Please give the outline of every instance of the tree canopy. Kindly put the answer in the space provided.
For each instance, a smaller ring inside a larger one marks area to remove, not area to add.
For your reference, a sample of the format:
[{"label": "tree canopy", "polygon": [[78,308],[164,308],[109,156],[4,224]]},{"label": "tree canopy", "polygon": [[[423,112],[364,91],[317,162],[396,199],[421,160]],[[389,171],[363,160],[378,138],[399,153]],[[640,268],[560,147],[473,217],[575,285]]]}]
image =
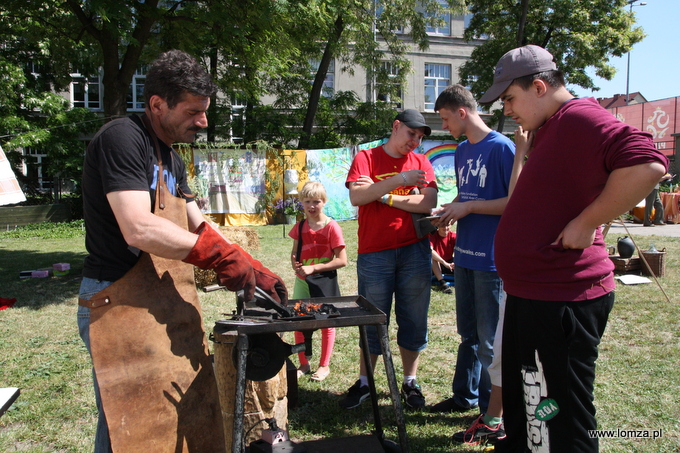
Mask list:
[{"label": "tree canopy", "polygon": [[[384,87],[396,87],[404,82],[412,67],[406,54],[411,45],[423,51],[429,47],[429,38],[426,31],[429,25],[436,26],[442,24],[442,17],[445,12],[464,13],[464,0],[393,0],[389,1],[359,0],[328,0],[320,3],[324,5],[317,21],[313,24],[314,32],[306,47],[312,51],[310,57],[318,61],[318,65],[310,71],[314,76],[305,107],[306,112],[299,143],[302,148],[307,147],[312,134],[324,80],[330,64],[334,60],[341,70],[353,73],[356,67],[364,67],[368,79]],[[404,39],[406,33],[412,42]]]},{"label": "tree canopy", "polygon": [[492,85],[494,68],[499,58],[506,52],[516,47],[531,44],[539,45],[547,49],[554,55],[557,65],[564,73],[568,83],[590,89],[596,89],[594,82],[586,72],[586,68],[593,67],[596,75],[608,80],[613,77],[615,70],[609,63],[611,56],[623,56],[636,43],[645,38],[642,29],[634,26],[634,17],[626,8],[628,2],[624,0],[500,0],[468,0],[468,6],[473,16],[465,34],[466,40],[479,39],[481,43],[472,53],[471,58],[460,69],[461,84],[470,86],[473,93],[479,97]]},{"label": "tree canopy", "polygon": [[[0,112],[0,142],[7,153],[8,159],[15,163],[20,159],[12,150],[24,147],[42,150],[50,155],[44,169],[46,174],[57,175],[61,180],[78,181],[81,173],[84,144],[80,139],[82,135],[98,127],[100,122],[95,114],[85,109],[71,109],[67,100],[55,93],[68,85],[68,61],[52,59],[51,55],[65,45],[60,36],[47,37],[47,32],[38,33],[39,22],[20,18],[0,11]],[[22,181],[31,196],[31,186]]]},{"label": "tree canopy", "polygon": [[[608,79],[614,74],[608,58],[622,55],[644,36],[625,7],[627,0],[251,0],[243,2],[225,2],[213,0],[65,0],[61,3],[54,0],[4,0],[0,6],[0,63],[6,67],[5,78],[12,78],[13,91],[20,96],[5,105],[24,111],[14,119],[0,119],[6,130],[16,133],[29,127],[17,118],[30,116],[27,100],[41,98],[65,88],[74,69],[87,76],[102,73],[104,116],[125,115],[129,86],[135,71],[166,49],[179,48],[196,55],[210,70],[226,97],[215,97],[211,111],[209,140],[233,135],[236,127],[247,142],[271,133],[289,142],[314,143],[312,131],[326,134],[316,142],[330,143],[329,127],[344,127],[347,109],[359,109],[358,101],[342,91],[327,99],[322,96],[323,82],[332,61],[338,70],[353,73],[356,68],[364,67],[368,79],[387,90],[404,83],[411,67],[406,53],[411,46],[424,50],[429,46],[427,27],[440,25],[442,12],[463,13],[466,7],[473,16],[464,38],[480,43],[460,72],[461,82],[478,95],[491,85],[494,65],[503,53],[515,46],[532,43],[549,48],[570,83],[591,89],[595,86],[585,69],[593,66],[597,75]],[[240,125],[231,122],[231,100],[236,96],[244,100],[246,114],[239,117]],[[275,98],[274,109],[261,105],[264,95]],[[39,72],[26,69],[29,62],[42,68]],[[334,107],[339,109],[339,119],[330,120]],[[289,118],[274,118],[276,111],[283,112]],[[361,111],[381,111],[388,106]],[[273,124],[262,124],[265,118]]]}]

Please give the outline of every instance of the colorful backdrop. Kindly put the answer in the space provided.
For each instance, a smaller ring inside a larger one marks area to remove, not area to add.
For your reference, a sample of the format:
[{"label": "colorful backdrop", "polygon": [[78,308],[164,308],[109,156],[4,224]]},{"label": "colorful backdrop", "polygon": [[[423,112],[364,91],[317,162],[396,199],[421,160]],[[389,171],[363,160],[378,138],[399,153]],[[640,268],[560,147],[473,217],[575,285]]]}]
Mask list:
[{"label": "colorful backdrop", "polygon": [[[210,216],[221,225],[262,225],[272,220],[260,211],[261,207],[258,203],[268,191],[274,190],[265,183],[265,172],[280,176],[283,182],[283,169],[280,160],[255,149],[239,150],[195,150],[193,154],[193,174],[195,183],[193,189],[202,212]],[[299,170],[298,191],[308,179],[320,181],[326,187],[328,198],[325,213],[336,220],[356,219],[357,211],[349,201],[345,180],[353,158],[361,150],[376,147],[387,140],[381,140],[345,148],[306,150],[278,150],[287,168]],[[454,159],[457,145],[454,141],[426,140],[414,152],[426,155],[433,166],[439,188],[439,204],[449,202],[457,195]],[[284,195],[280,186],[269,198],[274,199]]]}]

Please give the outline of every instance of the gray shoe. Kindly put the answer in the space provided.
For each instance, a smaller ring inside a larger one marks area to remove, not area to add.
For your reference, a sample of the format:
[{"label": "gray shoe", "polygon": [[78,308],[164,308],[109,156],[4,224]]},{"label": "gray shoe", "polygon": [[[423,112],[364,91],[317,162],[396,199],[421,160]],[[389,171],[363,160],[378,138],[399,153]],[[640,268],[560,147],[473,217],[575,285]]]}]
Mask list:
[{"label": "gray shoe", "polygon": [[357,380],[355,384],[349,388],[348,392],[344,399],[339,402],[340,406],[346,409],[351,409],[359,406],[363,401],[369,397],[370,391],[368,386],[361,386],[361,381]]}]

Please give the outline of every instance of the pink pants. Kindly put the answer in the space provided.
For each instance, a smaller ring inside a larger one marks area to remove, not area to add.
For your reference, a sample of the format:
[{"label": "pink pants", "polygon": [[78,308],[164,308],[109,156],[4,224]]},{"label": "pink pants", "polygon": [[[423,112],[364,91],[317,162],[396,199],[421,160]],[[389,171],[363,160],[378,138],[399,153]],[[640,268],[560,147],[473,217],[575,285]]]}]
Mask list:
[{"label": "pink pants", "polygon": [[[336,329],[332,327],[330,328],[325,328],[321,329],[322,342],[321,343],[321,354],[319,362],[319,366],[329,366],[330,360],[334,345],[336,334]],[[304,342],[304,334],[299,331],[295,331],[295,339],[296,343],[300,343]],[[305,365],[309,363],[304,353],[298,353],[300,365]]]}]

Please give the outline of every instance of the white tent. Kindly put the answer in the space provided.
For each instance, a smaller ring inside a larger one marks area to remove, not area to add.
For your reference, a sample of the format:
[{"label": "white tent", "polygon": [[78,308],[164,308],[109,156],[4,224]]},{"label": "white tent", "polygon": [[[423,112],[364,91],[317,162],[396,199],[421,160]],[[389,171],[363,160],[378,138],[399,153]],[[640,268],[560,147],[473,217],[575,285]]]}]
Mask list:
[{"label": "white tent", "polygon": [[25,196],[22,191],[14,174],[10,164],[5,155],[1,147],[0,148],[0,205],[4,205],[22,202],[26,200]]}]

